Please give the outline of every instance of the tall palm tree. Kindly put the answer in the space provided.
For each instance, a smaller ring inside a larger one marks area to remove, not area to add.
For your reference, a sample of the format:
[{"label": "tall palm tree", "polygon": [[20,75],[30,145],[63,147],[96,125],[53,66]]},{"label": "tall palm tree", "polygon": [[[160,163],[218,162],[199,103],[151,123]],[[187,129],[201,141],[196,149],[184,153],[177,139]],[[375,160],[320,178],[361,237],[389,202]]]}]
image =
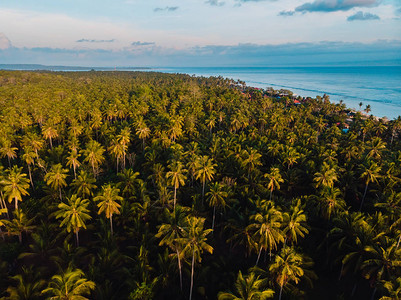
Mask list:
[{"label": "tall palm tree", "polygon": [[280,253],[275,256],[275,261],[269,266],[269,271],[275,274],[276,280],[280,287],[279,300],[281,300],[282,292],[284,285],[290,281],[293,281],[297,284],[300,280],[300,278],[304,275],[304,271],[302,267],[302,257],[300,254],[296,253],[294,249],[290,247],[287,247],[282,249]]},{"label": "tall palm tree", "polygon": [[280,183],[283,183],[284,181],[280,173],[280,172],[279,168],[275,167],[271,167],[270,169],[270,173],[267,173],[263,176],[268,180],[267,187],[270,191],[270,199],[271,201],[273,191],[276,189],[280,190]]},{"label": "tall palm tree", "polygon": [[249,178],[252,171],[258,166],[262,165],[262,163],[260,160],[262,156],[260,153],[258,153],[256,149],[251,149],[248,151],[245,150],[245,157],[242,163],[244,166],[248,173],[248,178]]},{"label": "tall palm tree", "polygon": [[116,164],[117,174],[119,171],[119,161],[123,159],[126,154],[126,153],[128,146],[125,144],[120,143],[117,139],[113,139],[113,140],[110,147],[109,146],[108,150],[116,159]]},{"label": "tall palm tree", "polygon": [[18,201],[22,201],[22,196],[29,195],[27,190],[29,187],[29,179],[27,179],[25,173],[21,173],[22,169],[15,166],[8,171],[8,175],[0,182],[3,186],[4,191],[9,203],[13,200],[15,201],[15,209],[18,210]]},{"label": "tall palm tree", "polygon": [[13,281],[14,285],[8,287],[6,292],[10,295],[1,299],[10,299],[27,300],[31,300],[40,299],[42,289],[45,284],[45,280],[39,279],[41,275],[31,269],[33,267],[27,268],[23,266],[22,269],[22,273],[16,275],[10,278]]},{"label": "tall palm tree", "polygon": [[304,238],[309,232],[307,223],[307,219],[306,215],[301,206],[300,199],[295,204],[291,206],[291,209],[289,213],[284,213],[284,221],[285,227],[283,232],[285,236],[285,241],[290,240],[288,241],[297,243],[299,237]]},{"label": "tall palm tree", "polygon": [[177,190],[180,186],[180,185],[184,186],[186,177],[184,174],[187,170],[183,168],[183,166],[180,162],[176,161],[173,161],[169,166],[169,167],[171,171],[170,171],[166,173],[166,177],[168,181],[174,188],[174,208],[175,210],[176,200],[176,194]]},{"label": "tall palm tree", "polygon": [[205,155],[198,158],[196,167],[195,176],[196,179],[200,179],[202,183],[202,197],[204,197],[205,191],[205,186],[206,180],[210,180],[213,179],[215,172],[215,167],[217,166],[214,162],[213,164],[213,159],[209,158],[209,157]]},{"label": "tall palm tree", "polygon": [[368,185],[375,182],[378,183],[378,179],[382,176],[380,174],[381,168],[378,164],[372,161],[368,161],[368,163],[362,167],[362,173],[360,177],[362,179],[365,181],[365,189],[361,203],[359,210],[361,210],[363,206],[366,195],[368,189]]},{"label": "tall palm tree", "polygon": [[130,137],[131,131],[129,127],[124,127],[121,131],[121,132],[117,137],[118,142],[122,145],[123,163],[123,169],[125,169],[126,157],[126,153],[131,139]]},{"label": "tall palm tree", "polygon": [[91,291],[95,289],[95,283],[86,279],[84,274],[82,270],[78,269],[72,269],[70,266],[67,270],[60,275],[54,275],[49,283],[48,288],[44,289],[42,292],[43,295],[48,295],[49,299],[60,300],[89,300],[83,295],[89,295]]},{"label": "tall palm tree", "polygon": [[68,232],[74,231],[76,238],[78,248],[79,246],[79,232],[80,228],[86,229],[86,221],[91,219],[90,212],[87,208],[89,204],[89,200],[80,198],[75,194],[68,198],[67,197],[68,204],[64,203],[60,203],[58,206],[58,211],[56,211],[55,216],[57,219],[61,218],[63,219],[59,226],[61,227],[65,226]]},{"label": "tall palm tree", "polygon": [[33,219],[29,219],[25,213],[20,209],[16,209],[13,213],[14,214],[14,218],[10,221],[8,220],[4,220],[3,222],[9,232],[14,235],[18,235],[19,239],[19,242],[22,243],[22,234],[23,232],[28,233],[32,231],[36,226],[32,225],[32,224],[34,220]]},{"label": "tall palm tree", "polygon": [[98,214],[100,215],[104,211],[106,218],[110,219],[110,225],[111,235],[113,235],[113,223],[112,218],[114,213],[119,215],[120,211],[119,208],[122,206],[117,202],[124,200],[119,194],[120,190],[118,188],[114,187],[110,184],[107,184],[102,187],[102,192],[97,196],[94,199],[95,202],[100,201],[97,205],[99,208]]},{"label": "tall palm tree", "polygon": [[317,188],[321,187],[319,186],[333,188],[335,180],[336,181],[338,180],[337,175],[335,169],[333,168],[325,162],[324,161],[320,172],[317,172],[313,175],[315,176],[313,180],[316,183],[315,186]]},{"label": "tall palm tree", "polygon": [[261,279],[252,272],[247,276],[243,276],[241,271],[239,271],[237,279],[235,285],[236,293],[220,292],[218,294],[218,300],[264,300],[273,297],[274,291],[265,287],[265,280]]},{"label": "tall palm tree", "polygon": [[103,154],[105,150],[103,146],[98,142],[93,140],[92,140],[88,143],[87,143],[86,147],[83,151],[84,157],[85,155],[84,161],[85,161],[91,164],[94,176],[96,178],[97,173],[99,166],[104,162],[105,158]]},{"label": "tall palm tree", "polygon": [[16,152],[18,149],[17,147],[13,147],[11,141],[7,139],[2,139],[0,150],[0,153],[1,157],[7,157],[9,166],[11,169],[11,159],[15,159],[17,156]]},{"label": "tall palm tree", "polygon": [[30,181],[32,188],[34,188],[34,184],[32,178],[31,169],[31,165],[34,165],[34,160],[36,157],[36,155],[34,151],[30,148],[24,148],[24,153],[22,157],[23,161],[27,164]]},{"label": "tall palm tree", "polygon": [[83,170],[81,170],[76,179],[75,178],[71,184],[71,185],[73,189],[74,193],[76,193],[78,197],[80,197],[84,198],[93,196],[93,192],[97,187],[95,183],[96,181],[89,173]]},{"label": "tall palm tree", "polygon": [[283,217],[282,213],[273,206],[268,208],[266,212],[256,214],[251,216],[252,223],[248,226],[250,230],[254,232],[253,236],[259,247],[257,260],[255,265],[257,265],[259,261],[261,253],[264,248],[265,251],[269,250],[270,258],[271,258],[271,251],[277,249],[279,243],[284,241],[284,235],[281,229],[283,221]]},{"label": "tall palm tree", "polygon": [[207,243],[207,235],[212,232],[212,229],[204,229],[205,218],[201,218],[193,216],[188,216],[186,219],[186,225],[184,229],[183,237],[178,240],[184,245],[182,253],[184,255],[192,255],[191,272],[191,280],[189,300],[193,299],[192,298],[194,270],[195,266],[195,259],[199,263],[201,262],[202,254],[205,251],[211,253],[213,252],[213,248]]},{"label": "tall palm tree", "polygon": [[182,276],[181,257],[181,253],[183,246],[180,242],[180,238],[182,238],[184,233],[185,222],[189,212],[189,209],[178,205],[171,214],[167,209],[166,211],[168,218],[168,223],[164,223],[160,226],[156,235],[157,238],[161,238],[159,245],[167,245],[172,251],[176,252],[178,264],[180,280],[180,287],[182,291]]},{"label": "tall palm tree", "polygon": [[68,170],[63,168],[61,164],[57,164],[52,166],[51,170],[45,175],[44,180],[45,180],[47,185],[51,186],[55,191],[59,190],[59,195],[61,201],[62,199],[61,189],[67,185],[66,181]]},{"label": "tall palm tree", "polygon": [[226,199],[228,197],[228,193],[224,190],[224,188],[223,184],[217,183],[213,183],[210,187],[210,191],[206,194],[209,205],[213,207],[213,215],[212,226],[212,230],[214,230],[216,208],[220,208],[224,209],[227,206]]},{"label": "tall palm tree", "polygon": [[70,151],[68,156],[67,157],[67,161],[66,165],[71,168],[72,166],[74,174],[74,178],[76,178],[76,170],[81,164],[79,160],[80,155],[81,156],[76,149],[74,149]]},{"label": "tall palm tree", "polygon": [[50,145],[52,149],[52,142],[53,138],[55,138],[59,136],[59,135],[56,128],[55,128],[51,125],[47,125],[42,128],[42,134],[45,139],[49,139]]}]

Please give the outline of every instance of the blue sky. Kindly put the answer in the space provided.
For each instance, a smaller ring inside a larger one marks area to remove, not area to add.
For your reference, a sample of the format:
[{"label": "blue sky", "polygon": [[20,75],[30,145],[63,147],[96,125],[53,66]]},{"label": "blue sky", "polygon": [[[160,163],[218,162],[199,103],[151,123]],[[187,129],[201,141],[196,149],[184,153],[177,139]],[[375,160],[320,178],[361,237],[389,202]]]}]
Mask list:
[{"label": "blue sky", "polygon": [[395,0],[112,0],[1,0],[0,5],[0,63],[37,63],[49,65],[110,66],[272,66],[307,65],[401,65],[401,0]]}]

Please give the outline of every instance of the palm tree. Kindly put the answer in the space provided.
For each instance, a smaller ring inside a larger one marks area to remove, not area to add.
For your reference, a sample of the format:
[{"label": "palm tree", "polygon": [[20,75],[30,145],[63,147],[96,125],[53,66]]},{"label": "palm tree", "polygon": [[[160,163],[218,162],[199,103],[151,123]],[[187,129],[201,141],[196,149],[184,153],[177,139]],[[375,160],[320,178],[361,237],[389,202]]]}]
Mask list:
[{"label": "palm tree", "polygon": [[247,276],[245,278],[240,270],[235,284],[236,294],[233,293],[221,292],[218,293],[218,300],[262,300],[272,298],[274,294],[274,291],[270,289],[263,287],[266,285],[265,280],[261,279],[252,272]]},{"label": "palm tree", "polygon": [[32,188],[34,188],[34,184],[32,178],[31,169],[31,165],[34,165],[34,160],[36,157],[36,155],[34,151],[33,152],[31,148],[25,148],[24,151],[22,158],[24,160],[28,167],[28,171],[31,185],[32,185]]},{"label": "palm tree", "polygon": [[341,198],[342,194],[339,188],[325,188],[320,192],[318,196],[312,196],[318,199],[318,206],[323,216],[324,217],[328,220],[330,220],[333,213],[337,214],[338,212],[343,210],[346,208],[346,204],[344,200]]},{"label": "palm tree", "polygon": [[113,139],[113,140],[110,147],[109,146],[108,150],[116,159],[116,166],[117,172],[118,174],[119,160],[124,158],[126,154],[127,148],[128,148],[127,145],[125,145],[121,143],[116,139]]},{"label": "palm tree", "polygon": [[0,151],[1,157],[7,157],[9,166],[11,169],[11,159],[15,159],[17,156],[16,152],[18,149],[17,147],[13,147],[11,141],[7,139],[3,139],[1,144],[3,145],[0,147]]},{"label": "palm tree", "polygon": [[279,284],[280,288],[279,300],[281,300],[282,294],[283,286],[290,281],[294,281],[297,285],[304,273],[302,266],[303,261],[302,256],[296,253],[294,249],[290,247],[287,247],[282,249],[280,253],[276,255],[273,264],[269,266],[269,271],[275,274],[277,283]]},{"label": "palm tree", "polygon": [[66,226],[67,232],[74,231],[76,238],[78,248],[79,246],[79,232],[80,228],[86,229],[85,221],[92,219],[88,212],[90,212],[87,208],[89,204],[89,200],[80,198],[75,194],[68,198],[67,197],[68,204],[64,203],[60,203],[58,206],[58,210],[55,214],[56,219],[63,218],[63,219],[59,226],[61,227]]},{"label": "palm tree", "polygon": [[47,185],[52,186],[50,187],[54,189],[59,191],[60,200],[62,200],[62,198],[61,189],[66,186],[67,186],[67,184],[65,180],[67,177],[68,170],[63,168],[61,164],[57,164],[52,166],[51,170],[45,175],[44,180],[45,180]]},{"label": "palm tree", "polygon": [[213,213],[212,230],[214,230],[216,207],[224,209],[227,204],[226,201],[227,196],[228,198],[228,194],[224,189],[224,185],[219,183],[213,183],[210,187],[210,191],[205,195],[208,196],[207,200],[210,206],[214,207],[213,208]]},{"label": "palm tree", "polygon": [[40,293],[46,281],[39,279],[39,273],[33,272],[32,267],[28,268],[22,266],[22,273],[11,277],[12,280],[16,286],[9,286],[6,292],[10,295],[1,299],[6,299],[27,300],[40,299]]},{"label": "palm tree", "polygon": [[145,139],[149,137],[151,133],[151,131],[146,125],[144,122],[140,122],[142,123],[139,123],[137,127],[138,127],[136,133],[141,140],[142,138],[142,149],[144,149],[145,143]]},{"label": "palm tree", "polygon": [[129,127],[124,127],[121,131],[121,132],[117,137],[118,142],[122,145],[123,163],[123,167],[125,170],[126,154],[130,141],[130,137],[131,131]]},{"label": "palm tree", "polygon": [[256,215],[252,215],[251,219],[254,223],[248,225],[249,229],[254,232],[254,240],[257,241],[258,247],[259,247],[257,260],[255,265],[257,266],[260,258],[261,253],[264,248],[265,251],[269,250],[270,257],[271,259],[271,251],[277,249],[279,243],[284,241],[284,237],[283,233],[280,228],[282,227],[283,217],[282,213],[273,206],[272,206],[264,213],[257,213]]},{"label": "palm tree", "polygon": [[94,176],[96,178],[98,167],[102,164],[105,159],[103,155],[105,149],[99,142],[92,140],[86,145],[86,149],[82,150],[85,157],[84,161],[85,161],[91,164]]},{"label": "palm tree", "polygon": [[319,186],[333,188],[335,180],[336,181],[338,180],[337,175],[335,169],[330,166],[325,162],[324,161],[320,172],[317,172],[313,175],[315,176],[313,180],[316,184],[315,187],[318,188]]},{"label": "palm tree", "polygon": [[184,233],[185,221],[189,211],[189,209],[181,206],[176,206],[172,214],[167,209],[166,211],[168,218],[168,223],[164,223],[159,227],[158,232],[155,236],[162,239],[161,240],[158,246],[167,245],[172,251],[176,252],[178,264],[180,280],[180,287],[182,291],[182,278],[181,255],[181,251],[183,246],[180,242],[180,238],[182,238]]},{"label": "palm tree", "polygon": [[111,235],[113,235],[113,223],[112,218],[114,213],[118,214],[120,213],[119,208],[122,206],[116,201],[121,201],[124,199],[117,194],[121,191],[118,188],[114,187],[110,184],[107,184],[102,187],[102,191],[100,195],[97,196],[92,200],[100,202],[97,205],[99,208],[98,214],[100,215],[104,211],[106,218],[110,219],[110,223]]},{"label": "palm tree", "polygon": [[0,182],[3,186],[4,191],[9,203],[13,200],[15,201],[15,209],[18,210],[18,201],[22,201],[22,196],[29,195],[27,190],[29,187],[29,179],[27,179],[25,173],[21,173],[22,169],[15,166],[8,171],[8,176]]},{"label": "palm tree", "polygon": [[47,288],[42,291],[42,295],[49,295],[48,299],[61,300],[89,300],[84,295],[90,294],[91,290],[95,290],[95,283],[86,279],[84,274],[82,270],[78,269],[72,269],[70,266],[67,270],[60,275],[54,275],[51,280]]},{"label": "palm tree", "polygon": [[59,136],[57,131],[53,126],[49,125],[48,126],[44,126],[42,129],[42,134],[45,139],[49,139],[50,145],[52,149],[52,139],[57,137]]},{"label": "palm tree", "polygon": [[250,151],[245,151],[245,157],[242,163],[247,171],[248,173],[248,178],[250,178],[250,175],[252,171],[253,170],[258,166],[262,165],[262,163],[260,160],[262,156],[261,154],[256,151],[258,150],[252,149],[248,150]]},{"label": "palm tree", "polygon": [[217,165],[213,163],[213,159],[209,158],[209,157],[205,155],[198,158],[196,168],[195,174],[194,174],[196,179],[200,179],[202,183],[202,197],[204,197],[205,189],[205,184],[206,180],[210,180],[213,179],[215,172],[215,168]]},{"label": "palm tree", "polygon": [[211,253],[213,252],[213,248],[207,243],[207,235],[212,232],[212,229],[204,229],[205,218],[201,218],[193,216],[188,216],[186,219],[186,225],[184,228],[183,237],[177,240],[184,245],[182,253],[184,255],[192,255],[191,272],[191,280],[189,300],[192,300],[193,283],[195,260],[199,263],[201,262],[201,254],[205,251]]},{"label": "palm tree", "polygon": [[174,208],[175,210],[176,200],[176,192],[180,185],[184,186],[186,177],[184,174],[187,170],[183,168],[183,166],[180,162],[176,161],[175,161],[169,165],[170,171],[166,173],[166,177],[168,181],[174,188]]},{"label": "palm tree", "polygon": [[23,232],[27,233],[32,231],[35,227],[35,226],[31,224],[33,223],[34,219],[29,219],[25,213],[23,213],[21,209],[17,209],[12,213],[14,213],[14,217],[11,221],[7,220],[4,220],[3,222],[9,232],[14,235],[18,235],[19,239],[19,242],[22,243],[22,234]]},{"label": "palm tree", "polygon": [[84,198],[93,196],[93,192],[97,187],[95,184],[96,180],[87,172],[83,170],[81,170],[76,179],[75,178],[71,184],[73,188],[74,193],[75,193],[80,197]]},{"label": "palm tree", "polygon": [[270,200],[271,200],[274,189],[280,189],[280,183],[283,183],[284,181],[280,173],[280,172],[279,168],[275,167],[271,167],[270,169],[270,173],[266,173],[264,176],[268,181],[267,187],[270,191]]},{"label": "palm tree", "polygon": [[289,241],[297,243],[299,237],[304,238],[309,232],[307,225],[307,217],[301,206],[301,202],[298,198],[298,200],[295,204],[291,206],[291,210],[290,213],[284,213],[284,219],[285,227],[283,231],[285,237],[285,241],[289,240]]},{"label": "palm tree", "polygon": [[76,151],[78,150],[74,149],[70,151],[68,156],[67,157],[67,163],[66,163],[68,167],[72,167],[73,169],[74,174],[74,178],[76,178],[76,169],[82,164],[79,162],[79,158],[81,155]]},{"label": "palm tree", "polygon": [[375,182],[378,183],[378,179],[382,176],[380,174],[381,168],[377,163],[370,161],[365,165],[363,166],[362,171],[363,171],[360,177],[362,179],[364,179],[366,186],[365,184],[365,189],[364,193],[359,210],[361,210],[362,209],[366,194],[368,189],[368,185]]}]

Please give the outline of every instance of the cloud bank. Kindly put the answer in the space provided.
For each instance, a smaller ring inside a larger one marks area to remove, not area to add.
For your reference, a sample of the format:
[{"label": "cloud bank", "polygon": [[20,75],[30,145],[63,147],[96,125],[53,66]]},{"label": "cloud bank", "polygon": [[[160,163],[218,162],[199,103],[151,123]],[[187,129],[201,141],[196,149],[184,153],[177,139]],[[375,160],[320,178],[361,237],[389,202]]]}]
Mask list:
[{"label": "cloud bank", "polygon": [[154,11],[155,12],[161,12],[165,11],[170,12],[175,11],[179,8],[178,6],[170,7],[168,6],[163,8],[159,7],[155,8]]},{"label": "cloud bank", "polygon": [[209,1],[205,1],[205,3],[210,5],[213,6],[221,6],[225,5],[225,2],[217,0],[207,0]]},{"label": "cloud bank", "polygon": [[134,41],[136,42],[132,42],[131,45],[134,46],[146,46],[155,45],[155,42],[148,42]]},{"label": "cloud bank", "polygon": [[111,43],[115,42],[115,39],[105,40],[88,39],[81,39],[76,41],[78,43]]},{"label": "cloud bank", "polygon": [[6,35],[0,32],[0,49],[2,50],[7,49],[11,47],[12,47],[10,40],[8,39]]},{"label": "cloud bank", "polygon": [[361,21],[376,20],[380,20],[380,17],[377,15],[369,13],[364,13],[361,11],[359,11],[353,15],[349,16],[347,19],[347,21]]},{"label": "cloud bank", "polygon": [[175,66],[179,67],[214,66],[309,66],[332,65],[401,65],[401,40],[389,41],[379,40],[370,44],[358,43],[330,42],[310,43],[291,43],[276,45],[241,44],[233,45],[212,45],[201,47],[193,47],[180,50],[155,46],[151,47],[129,47],[118,50],[90,49],[29,48],[17,48],[13,47],[0,50],[0,64],[14,64],[18,63],[74,66],[78,65],[95,67],[134,66]]},{"label": "cloud bank", "polygon": [[346,11],[358,7],[370,7],[379,5],[380,0],[315,0],[317,1],[305,3],[295,8],[295,12],[325,12]]}]

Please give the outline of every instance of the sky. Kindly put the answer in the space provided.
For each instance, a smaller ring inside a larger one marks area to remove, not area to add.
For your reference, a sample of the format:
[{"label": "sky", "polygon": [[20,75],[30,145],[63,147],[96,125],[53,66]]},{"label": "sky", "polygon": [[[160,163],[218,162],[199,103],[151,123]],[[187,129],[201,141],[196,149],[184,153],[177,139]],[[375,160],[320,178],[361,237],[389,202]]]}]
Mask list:
[{"label": "sky", "polygon": [[145,67],[168,66],[262,66],[357,65],[401,65],[401,0],[112,0],[0,0],[0,64],[32,64],[111,67],[116,66],[138,66]]}]

